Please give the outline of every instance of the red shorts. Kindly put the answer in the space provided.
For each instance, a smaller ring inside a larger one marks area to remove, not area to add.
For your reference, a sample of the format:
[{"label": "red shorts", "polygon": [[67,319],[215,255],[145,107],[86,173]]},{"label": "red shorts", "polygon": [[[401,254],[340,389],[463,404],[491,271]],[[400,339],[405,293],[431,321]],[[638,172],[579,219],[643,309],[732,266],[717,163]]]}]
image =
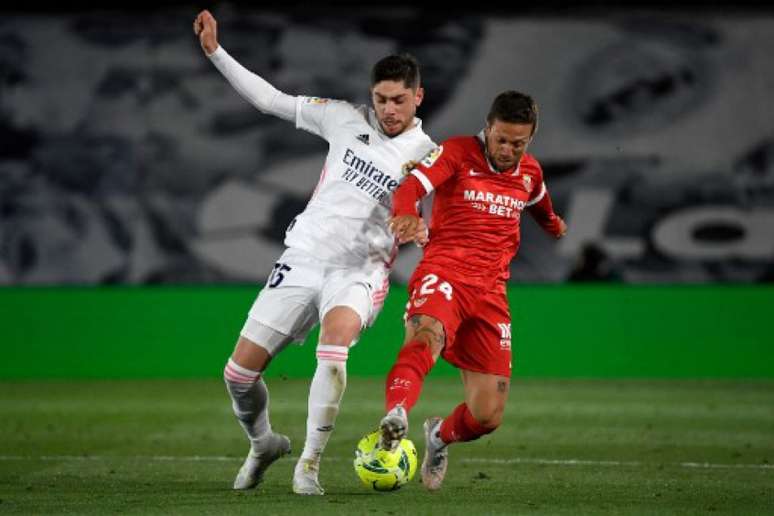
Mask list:
[{"label": "red shorts", "polygon": [[491,291],[445,278],[442,271],[418,268],[412,276],[408,285],[410,296],[405,315],[406,319],[415,315],[428,315],[443,323],[446,338],[442,355],[445,360],[460,369],[508,377],[511,375],[511,319],[505,290]]}]

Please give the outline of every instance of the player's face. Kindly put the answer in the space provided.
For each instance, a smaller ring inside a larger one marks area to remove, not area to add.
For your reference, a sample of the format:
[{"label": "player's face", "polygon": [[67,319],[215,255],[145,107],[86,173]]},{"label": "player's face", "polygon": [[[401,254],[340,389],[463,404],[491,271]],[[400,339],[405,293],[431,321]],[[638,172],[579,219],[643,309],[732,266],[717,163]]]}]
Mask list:
[{"label": "player's face", "polygon": [[487,151],[491,161],[497,170],[502,171],[513,167],[518,163],[525,152],[532,138],[533,124],[509,123],[495,119],[491,124],[487,126],[485,133],[486,139]]},{"label": "player's face", "polygon": [[392,137],[400,134],[413,126],[413,121],[417,108],[421,103],[423,96],[423,89],[419,87],[415,90],[406,87],[403,81],[384,80],[378,83],[371,90],[372,101],[377,118],[385,134]]}]

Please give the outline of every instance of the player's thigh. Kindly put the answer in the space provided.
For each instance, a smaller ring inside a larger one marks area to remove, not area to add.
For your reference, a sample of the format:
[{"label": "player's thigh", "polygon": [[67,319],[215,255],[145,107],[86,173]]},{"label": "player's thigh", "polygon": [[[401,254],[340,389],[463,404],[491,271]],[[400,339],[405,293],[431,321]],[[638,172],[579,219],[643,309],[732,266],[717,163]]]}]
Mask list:
[{"label": "player's thigh", "polygon": [[360,333],[362,326],[362,320],[360,315],[353,309],[346,305],[335,305],[325,313],[322,319],[319,339],[320,343],[328,345],[349,346],[353,344],[357,339]]},{"label": "player's thigh", "polygon": [[264,287],[260,292],[249,311],[247,320],[242,331],[242,336],[267,349],[271,356],[277,355],[290,341],[303,341],[309,332],[318,321],[319,294],[323,276],[323,268],[309,260],[293,255],[290,251],[286,251],[277,262]]},{"label": "player's thigh", "polygon": [[351,345],[356,342],[362,329],[372,325],[381,310],[389,288],[387,273],[382,268],[369,270],[338,269],[327,274],[322,287],[320,307],[321,331],[320,341],[327,344],[342,345]]},{"label": "player's thigh", "polygon": [[[272,288],[267,285],[262,289],[249,311],[247,320],[243,329],[244,336],[261,345],[267,344],[260,341],[262,336],[250,336],[248,327],[252,321],[289,337],[294,341],[302,341],[318,321],[317,314],[317,292],[314,288],[290,285]],[[271,355],[276,354],[274,349],[269,349]]]},{"label": "player's thigh", "polygon": [[247,369],[255,371],[263,371],[269,364],[273,356],[282,351],[293,339],[289,336],[265,326],[252,319],[248,318],[241,332],[237,343],[231,357],[237,364]]},{"label": "player's thigh", "polygon": [[460,369],[510,378],[512,366],[511,333],[511,321],[507,300],[503,294],[488,293],[481,296],[479,300],[472,309],[467,311],[466,315],[457,332],[455,346],[445,351],[445,358]]},{"label": "player's thigh", "polygon": [[409,298],[404,316],[406,327],[405,344],[414,340],[420,340],[430,345],[436,355],[441,349],[453,346],[456,336],[456,332],[463,318],[465,296],[460,294],[460,289],[454,287],[452,282],[445,280],[441,272],[424,269],[417,269],[411,279],[409,285]]}]

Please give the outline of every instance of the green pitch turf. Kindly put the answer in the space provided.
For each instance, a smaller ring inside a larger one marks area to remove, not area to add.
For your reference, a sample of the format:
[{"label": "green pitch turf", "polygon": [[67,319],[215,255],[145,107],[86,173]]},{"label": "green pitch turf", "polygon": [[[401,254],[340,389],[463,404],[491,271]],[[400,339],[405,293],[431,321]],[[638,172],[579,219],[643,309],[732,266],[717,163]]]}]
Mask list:
[{"label": "green pitch turf", "polygon": [[[188,381],[0,382],[0,514],[205,514],[302,515],[345,514],[372,515],[591,514],[597,515],[710,514],[774,514],[774,382],[514,380],[504,424],[497,432],[478,441],[451,447],[449,472],[442,491],[428,494],[417,480],[395,493],[371,493],[360,486],[350,465],[357,439],[376,425],[382,413],[381,380],[351,378],[339,419],[322,466],[321,481],[328,493],[323,497],[302,497],[292,494],[290,486],[293,465],[303,443],[307,381],[271,378],[272,421],[276,430],[289,434],[294,447],[292,456],[273,465],[259,489],[247,492],[231,492],[230,485],[248,446],[231,414],[222,382],[214,380]],[[427,415],[447,413],[462,397],[458,380],[432,377],[411,417],[410,435],[422,454],[421,422]]]}]

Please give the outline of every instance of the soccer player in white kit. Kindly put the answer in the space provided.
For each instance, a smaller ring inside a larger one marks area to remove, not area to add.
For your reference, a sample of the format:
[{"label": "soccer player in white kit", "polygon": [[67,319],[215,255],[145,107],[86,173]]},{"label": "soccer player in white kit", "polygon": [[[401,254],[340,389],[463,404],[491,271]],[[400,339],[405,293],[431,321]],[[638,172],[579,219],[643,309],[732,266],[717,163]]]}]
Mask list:
[{"label": "soccer player in white kit", "polygon": [[[305,447],[294,470],[293,491],[298,494],[323,495],[318,479],[320,458],[334,426],[346,382],[346,360],[362,329],[374,322],[387,294],[389,268],[397,251],[397,244],[386,223],[391,214],[391,195],[409,169],[435,147],[414,115],[423,98],[417,62],[410,56],[387,56],[373,67],[371,81],[373,108],[320,98],[286,95],[239,64],[218,44],[216,19],[205,9],[194,20],[194,30],[206,55],[239,93],[261,111],[294,122],[297,127],[319,135],[329,142],[329,150],[318,184],[305,210],[295,218],[286,232],[285,249],[250,310],[235,349],[223,372],[236,416],[250,440],[251,448],[234,482],[235,490],[256,487],[270,464],[291,451],[288,437],[272,431],[269,421],[267,388],[261,377],[271,359],[293,341],[302,341],[314,325],[321,323],[316,370],[310,386]],[[426,240],[426,227],[418,228],[415,240],[421,244]]]}]

